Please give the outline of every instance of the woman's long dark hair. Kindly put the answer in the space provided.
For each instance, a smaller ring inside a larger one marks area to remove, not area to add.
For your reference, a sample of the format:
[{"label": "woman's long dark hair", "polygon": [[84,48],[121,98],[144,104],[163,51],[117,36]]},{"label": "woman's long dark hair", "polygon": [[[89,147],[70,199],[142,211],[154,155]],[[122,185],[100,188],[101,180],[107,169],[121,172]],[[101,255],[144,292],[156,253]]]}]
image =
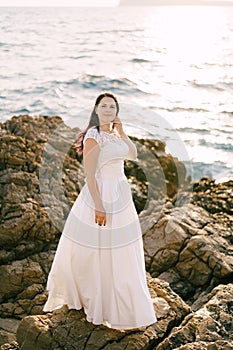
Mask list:
[{"label": "woman's long dark hair", "polygon": [[[93,127],[96,127],[99,133],[99,120],[98,116],[95,111],[95,109],[99,104],[104,97],[108,97],[112,98],[115,102],[117,110],[116,116],[119,112],[119,104],[116,97],[110,92],[102,92],[97,98],[95,102],[95,105],[91,114],[88,125],[85,130],[84,130],[80,132],[76,141],[74,145],[74,149],[75,148],[78,155],[82,155],[83,151],[83,141],[84,137],[88,130],[89,129]],[[114,125],[113,123],[113,127],[114,129]]]}]

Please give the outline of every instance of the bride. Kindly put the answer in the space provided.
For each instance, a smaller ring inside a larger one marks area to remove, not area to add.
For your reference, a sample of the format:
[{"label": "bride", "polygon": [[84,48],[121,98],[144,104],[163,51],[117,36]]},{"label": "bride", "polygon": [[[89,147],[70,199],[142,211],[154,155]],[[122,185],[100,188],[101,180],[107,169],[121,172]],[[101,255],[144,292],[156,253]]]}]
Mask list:
[{"label": "bride", "polygon": [[124,159],[137,160],[137,148],[125,133],[119,117],[119,105],[116,97],[111,92],[105,92],[97,97],[87,128],[79,134],[76,144],[77,153],[83,155],[85,178],[85,183],[72,207],[65,224],[47,281],[48,299],[43,308],[45,312],[57,309],[66,304],[71,309],[84,309],[87,321],[97,325],[102,324],[110,328],[126,330],[150,325],[157,321],[146,281],[146,275],[142,235],[139,219],[134,205],[130,186],[124,172]]}]

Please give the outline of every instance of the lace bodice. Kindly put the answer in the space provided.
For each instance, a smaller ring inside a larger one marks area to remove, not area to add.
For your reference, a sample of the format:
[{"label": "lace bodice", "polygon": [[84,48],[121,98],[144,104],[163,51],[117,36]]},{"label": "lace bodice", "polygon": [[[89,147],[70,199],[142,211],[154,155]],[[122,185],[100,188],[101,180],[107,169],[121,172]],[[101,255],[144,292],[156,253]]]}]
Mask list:
[{"label": "lace bodice", "polygon": [[113,177],[119,177],[124,176],[124,159],[130,159],[135,160],[130,153],[128,144],[115,132],[111,134],[103,131],[98,132],[98,131],[95,127],[88,129],[88,130],[84,138],[83,143],[89,138],[94,138],[100,147],[100,151],[97,164],[97,176],[106,177],[110,178]]},{"label": "lace bodice", "polygon": [[87,138],[91,138],[95,139],[97,143],[101,146],[107,142],[108,141],[117,142],[121,139],[115,131],[114,130],[112,134],[110,134],[107,132],[100,130],[100,133],[95,127],[88,129],[88,130],[84,138],[84,142],[83,140],[84,144]]}]

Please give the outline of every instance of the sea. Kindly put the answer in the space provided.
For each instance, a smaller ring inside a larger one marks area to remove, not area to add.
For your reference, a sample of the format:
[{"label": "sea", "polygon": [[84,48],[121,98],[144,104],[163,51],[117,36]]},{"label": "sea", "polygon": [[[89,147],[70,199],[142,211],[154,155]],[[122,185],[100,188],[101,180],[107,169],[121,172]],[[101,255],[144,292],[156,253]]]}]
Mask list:
[{"label": "sea", "polygon": [[123,7],[0,7],[0,121],[4,122],[14,116],[27,114],[32,115],[61,116],[67,125],[82,129],[86,127],[97,96],[104,91],[112,91],[117,97],[120,104],[119,116],[128,135],[132,135],[144,138],[155,138],[166,142],[166,151],[186,163],[188,173],[195,182],[204,176],[214,177],[218,183],[233,178],[233,6],[133,6]]}]

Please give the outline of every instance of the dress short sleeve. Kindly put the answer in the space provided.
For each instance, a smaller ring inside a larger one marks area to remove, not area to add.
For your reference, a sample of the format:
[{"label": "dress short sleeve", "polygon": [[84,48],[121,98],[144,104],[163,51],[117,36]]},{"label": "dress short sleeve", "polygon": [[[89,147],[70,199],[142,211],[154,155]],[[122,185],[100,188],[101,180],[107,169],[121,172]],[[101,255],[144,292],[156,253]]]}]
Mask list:
[{"label": "dress short sleeve", "polygon": [[98,130],[95,128],[90,128],[85,135],[83,141],[83,145],[88,138],[90,138],[95,139],[97,143],[99,143],[99,139]]}]

